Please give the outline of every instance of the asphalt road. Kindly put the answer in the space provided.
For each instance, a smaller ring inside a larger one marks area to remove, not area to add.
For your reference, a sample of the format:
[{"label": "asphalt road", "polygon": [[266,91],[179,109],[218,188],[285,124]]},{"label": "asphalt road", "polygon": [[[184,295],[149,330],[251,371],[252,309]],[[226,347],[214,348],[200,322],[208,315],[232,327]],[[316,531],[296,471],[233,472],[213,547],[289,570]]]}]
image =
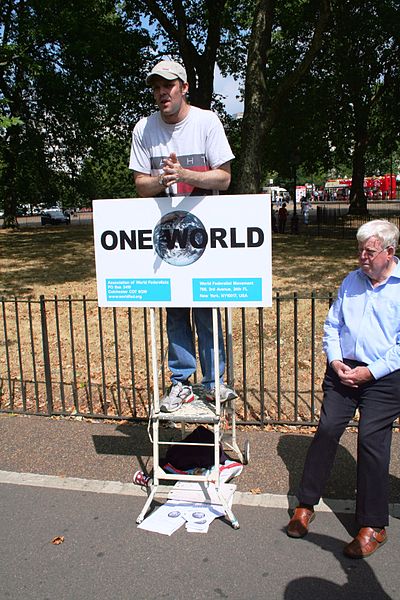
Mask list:
[{"label": "asphalt road", "polygon": [[[18,223],[20,227],[30,227],[37,228],[42,227],[41,222],[41,217],[37,215],[33,216],[21,216],[17,217]],[[84,224],[86,225],[91,224],[93,219],[92,212],[81,212],[71,215],[71,226]],[[3,219],[0,217],[0,229],[3,223]],[[53,225],[50,227],[56,226],[60,226],[58,225]],[[49,225],[46,226],[49,227]]]},{"label": "asphalt road", "polygon": [[[400,598],[400,575],[398,567],[400,548],[400,520],[391,519],[390,541],[368,560],[353,561],[342,554],[342,548],[354,532],[351,516],[319,513],[312,526],[312,531],[304,540],[292,540],[286,536],[284,529],[288,519],[288,510],[239,506],[235,508],[242,527],[236,531],[221,518],[213,522],[207,534],[188,533],[183,527],[169,537],[137,529],[134,518],[142,504],[142,499],[124,496],[45,489],[2,484],[0,488],[0,498],[3,516],[1,527],[0,562],[0,600],[35,600],[146,599],[196,600],[228,598],[232,600],[263,599],[305,600],[314,599],[335,600],[357,599],[394,600]],[[65,540],[57,546],[51,541],[61,535]]]}]

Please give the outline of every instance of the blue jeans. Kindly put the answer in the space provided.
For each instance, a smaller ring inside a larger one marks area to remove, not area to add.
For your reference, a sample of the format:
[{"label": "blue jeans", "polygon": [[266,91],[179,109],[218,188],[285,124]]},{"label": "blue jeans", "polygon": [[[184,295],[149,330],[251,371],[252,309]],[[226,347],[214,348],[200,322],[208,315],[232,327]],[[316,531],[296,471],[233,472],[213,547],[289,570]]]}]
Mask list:
[{"label": "blue jeans", "polygon": [[[171,379],[173,384],[186,381],[196,370],[196,355],[190,317],[190,308],[182,308],[167,308],[167,332],[169,345],[168,360],[168,365],[172,374]],[[212,312],[212,308],[193,308],[193,317],[197,332],[200,363],[203,376],[202,383],[207,390],[214,387],[215,381]],[[220,381],[223,382],[223,375],[225,368],[225,352],[222,331],[220,312],[218,311],[219,366]]]}]

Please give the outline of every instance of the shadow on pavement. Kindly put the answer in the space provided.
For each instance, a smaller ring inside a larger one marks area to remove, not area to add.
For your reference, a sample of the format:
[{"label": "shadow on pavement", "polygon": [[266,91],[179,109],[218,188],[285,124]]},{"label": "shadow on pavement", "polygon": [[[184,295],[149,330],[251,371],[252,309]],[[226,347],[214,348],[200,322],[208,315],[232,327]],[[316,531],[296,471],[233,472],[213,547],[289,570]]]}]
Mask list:
[{"label": "shadow on pavement", "polygon": [[137,456],[152,456],[152,446],[148,436],[146,425],[139,425],[135,426],[125,425],[118,425],[114,431],[124,433],[124,436],[118,435],[100,435],[96,434],[92,435],[93,443],[98,454]]},{"label": "shadow on pavement", "polygon": [[[331,500],[342,499],[355,500],[356,478],[356,460],[348,449],[339,444],[333,468],[323,496],[325,503],[330,506]],[[280,456],[287,468],[289,479],[288,497],[297,494],[307,451],[312,440],[310,436],[286,435],[279,438],[277,449]],[[347,514],[335,512],[331,505],[332,510],[352,538],[357,533],[358,529],[352,514]],[[389,475],[390,501],[397,502],[400,480],[396,477]]]},{"label": "shadow on pavement", "polygon": [[376,577],[373,570],[366,560],[360,560],[356,561],[346,558],[343,552],[343,541],[333,537],[309,532],[303,543],[310,542],[318,546],[321,550],[329,552],[337,559],[347,578],[347,583],[342,585],[317,577],[304,577],[293,580],[287,586],[284,595],[284,600],[305,600],[311,598],[323,598],[327,600],[342,600],[346,598],[376,598],[380,600],[391,600],[390,596],[386,594]]},{"label": "shadow on pavement", "polygon": [[[102,455],[109,455],[130,456],[136,458],[140,469],[147,472],[148,468],[148,458],[153,456],[152,444],[149,438],[147,424],[121,424],[116,427],[115,431],[124,435],[103,435],[93,434],[92,439],[97,454]],[[161,433],[163,441],[173,441],[181,439],[180,429],[163,428]],[[164,452],[159,451],[162,457],[168,448],[166,446]]]}]

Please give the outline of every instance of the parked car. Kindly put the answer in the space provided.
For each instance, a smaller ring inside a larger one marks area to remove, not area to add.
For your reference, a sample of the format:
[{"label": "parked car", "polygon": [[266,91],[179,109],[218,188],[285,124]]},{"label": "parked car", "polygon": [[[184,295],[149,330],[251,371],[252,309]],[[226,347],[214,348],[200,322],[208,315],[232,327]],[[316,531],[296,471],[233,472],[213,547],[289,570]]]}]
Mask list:
[{"label": "parked car", "polygon": [[41,217],[41,225],[45,225],[70,224],[70,216],[63,213],[62,210],[56,209],[50,209],[52,210],[43,211]]}]

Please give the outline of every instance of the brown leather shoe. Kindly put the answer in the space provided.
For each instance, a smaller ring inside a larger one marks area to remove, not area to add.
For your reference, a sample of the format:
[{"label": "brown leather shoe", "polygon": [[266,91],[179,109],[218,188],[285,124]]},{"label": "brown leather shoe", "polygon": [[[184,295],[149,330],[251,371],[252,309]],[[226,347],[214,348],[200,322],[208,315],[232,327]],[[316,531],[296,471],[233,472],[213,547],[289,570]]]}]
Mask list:
[{"label": "brown leather shoe", "polygon": [[359,531],[356,537],[347,545],[345,547],[343,551],[345,555],[351,558],[362,558],[370,556],[372,554],[387,541],[387,535],[384,528],[378,531],[370,527],[362,527]]},{"label": "brown leather shoe", "polygon": [[309,527],[310,523],[314,520],[315,516],[315,511],[305,508],[297,507],[288,525],[287,530],[287,536],[294,538],[301,538],[305,536],[308,532]]}]

